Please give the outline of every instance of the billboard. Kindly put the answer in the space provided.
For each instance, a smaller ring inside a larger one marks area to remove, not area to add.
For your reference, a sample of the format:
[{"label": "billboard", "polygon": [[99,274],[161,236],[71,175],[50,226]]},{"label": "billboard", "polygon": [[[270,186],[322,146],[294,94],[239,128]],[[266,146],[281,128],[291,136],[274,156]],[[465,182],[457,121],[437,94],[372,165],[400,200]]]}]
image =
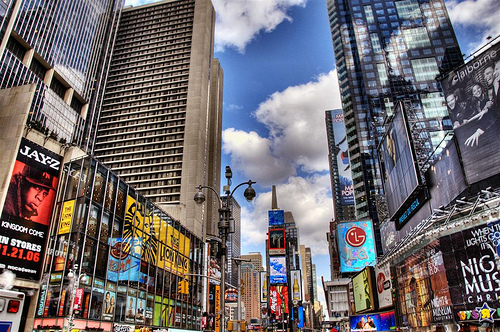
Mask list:
[{"label": "billboard", "polygon": [[[411,328],[426,327],[434,324],[453,323],[452,301],[450,291],[447,279],[447,275],[444,258],[444,253],[440,250],[444,247],[438,240],[433,242],[416,252],[396,267],[396,271],[399,293],[399,302],[401,310],[401,317],[404,325]],[[463,292],[463,285],[461,285],[460,292]]]},{"label": "billboard", "polygon": [[340,267],[342,273],[351,272],[356,272],[360,271],[367,266],[373,266],[376,262],[376,257],[373,230],[372,221],[355,221],[349,222],[339,223],[337,227],[337,235],[340,259]]},{"label": "billboard", "polygon": [[292,295],[292,300],[295,304],[300,301],[302,301],[302,285],[301,270],[291,270],[290,273],[291,282],[292,288],[292,292],[291,297]]},{"label": "billboard", "polygon": [[276,284],[287,283],[286,257],[284,256],[274,256],[269,258],[270,274],[269,273],[270,280],[270,284]]},{"label": "billboard", "polygon": [[[408,221],[410,216],[414,214],[422,205],[422,201],[413,202],[411,195],[417,192],[421,183],[421,177],[418,169],[407,122],[402,103],[399,103],[392,120],[384,137],[379,147],[379,154],[385,194],[389,213],[393,221],[401,208],[407,211],[402,221],[397,220],[396,225],[400,228],[404,222]],[[404,206],[405,202],[412,200],[410,207],[415,206],[408,211],[408,207]]]},{"label": "billboard", "polygon": [[500,267],[500,221],[497,221],[463,230],[451,235],[439,239],[443,260],[442,273],[446,275],[448,283],[451,301],[455,306],[454,317],[460,317],[461,321],[481,319],[481,310],[488,308],[496,312],[500,308],[498,291],[500,287],[499,275]]},{"label": "billboard", "polygon": [[466,176],[468,183],[475,183],[500,173],[500,152],[497,146],[500,132],[500,121],[499,117],[500,105],[500,88],[498,78],[500,74],[500,43],[497,43],[481,54],[475,57],[466,64],[451,72],[440,81],[445,95],[448,110],[460,151]]},{"label": "billboard", "polygon": [[343,111],[340,109],[330,111],[331,115],[334,139],[335,146],[330,150],[334,150],[338,171],[338,184],[340,187],[340,203],[344,206],[350,206],[354,205],[354,194],[350,163],[348,152],[348,147],[346,137],[346,130],[344,120]]},{"label": "billboard", "polygon": [[268,211],[269,226],[283,226],[284,224],[284,210],[272,210]]},{"label": "billboard", "polygon": [[378,300],[378,308],[381,309],[389,307],[393,305],[392,295],[392,291],[391,274],[389,264],[384,265],[386,266],[380,267],[376,266],[374,270],[375,274],[376,287],[375,287]]},{"label": "billboard", "polygon": [[147,213],[144,204],[140,203],[133,197],[129,195],[127,198],[125,220],[123,237],[125,241],[131,241],[135,238],[142,238],[140,254],[139,256],[150,263],[176,274],[181,275],[189,273],[190,239],[180,232],[160,216],[154,213]]},{"label": "billboard", "polygon": [[277,320],[283,319],[283,315],[289,313],[288,300],[288,286],[270,286],[270,307],[271,315],[274,315]]},{"label": "billboard", "polygon": [[352,278],[354,300],[355,312],[358,313],[375,309],[375,301],[372,286],[372,267],[367,266],[367,267],[357,274]]},{"label": "billboard", "polygon": [[391,331],[396,330],[395,311],[388,311],[388,312],[363,315],[351,316],[350,319],[350,323],[351,331],[357,332],[358,331]]},{"label": "billboard", "polygon": [[261,291],[260,292],[260,302],[263,303],[267,303],[268,295],[268,289],[267,276],[267,272],[263,271],[261,271],[260,274],[260,287]]},{"label": "billboard", "polygon": [[283,255],[286,253],[285,242],[286,244],[285,237],[285,229],[279,228],[274,228],[272,229],[268,229],[268,243],[269,255]]},{"label": "billboard", "polygon": [[19,278],[35,280],[39,280],[45,255],[46,240],[53,209],[59,176],[60,165],[62,157],[32,142],[22,138],[12,174],[1,216],[0,239],[0,269],[9,269]]}]

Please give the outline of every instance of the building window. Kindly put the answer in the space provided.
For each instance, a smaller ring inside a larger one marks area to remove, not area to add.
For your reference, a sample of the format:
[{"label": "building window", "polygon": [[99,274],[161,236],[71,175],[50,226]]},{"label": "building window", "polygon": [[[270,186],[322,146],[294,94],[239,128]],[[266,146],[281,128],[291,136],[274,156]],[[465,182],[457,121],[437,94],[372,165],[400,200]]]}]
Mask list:
[{"label": "building window", "polygon": [[430,40],[428,36],[427,31],[425,27],[419,27],[421,28],[416,28],[404,30],[403,33],[407,47],[410,49],[418,48],[427,47],[431,45]]},{"label": "building window", "polygon": [[421,17],[421,14],[419,6],[417,1],[411,0],[407,0],[403,1],[398,1],[394,4],[396,4],[396,9],[400,19],[404,20],[405,19],[413,19]]},{"label": "building window", "polygon": [[433,58],[424,58],[422,59],[416,59],[411,61],[413,70],[415,74],[416,81],[429,81],[434,80],[439,73],[439,71],[436,60]]},{"label": "building window", "polygon": [[6,47],[12,54],[18,58],[18,59],[23,60],[24,56],[26,52],[26,48],[14,38],[10,37],[6,46]]}]

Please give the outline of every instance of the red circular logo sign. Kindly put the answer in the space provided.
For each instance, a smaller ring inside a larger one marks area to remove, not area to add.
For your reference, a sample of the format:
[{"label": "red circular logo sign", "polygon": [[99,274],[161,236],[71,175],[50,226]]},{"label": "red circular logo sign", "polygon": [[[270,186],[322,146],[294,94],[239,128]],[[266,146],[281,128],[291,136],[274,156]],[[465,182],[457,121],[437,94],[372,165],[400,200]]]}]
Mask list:
[{"label": "red circular logo sign", "polygon": [[377,279],[377,290],[380,295],[382,293],[384,289],[385,276],[382,272],[378,274]]},{"label": "red circular logo sign", "polygon": [[366,235],[365,231],[361,228],[356,226],[352,226],[346,233],[345,238],[346,243],[353,247],[359,247],[363,245],[365,243],[366,239]]}]

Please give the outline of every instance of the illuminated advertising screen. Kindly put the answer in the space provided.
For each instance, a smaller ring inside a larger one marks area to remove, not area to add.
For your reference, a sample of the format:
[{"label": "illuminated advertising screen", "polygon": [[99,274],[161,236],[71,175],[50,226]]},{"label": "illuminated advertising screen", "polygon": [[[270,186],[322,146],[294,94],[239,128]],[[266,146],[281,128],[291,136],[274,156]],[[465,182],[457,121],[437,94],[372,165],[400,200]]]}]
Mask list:
[{"label": "illuminated advertising screen", "polygon": [[286,257],[284,256],[274,256],[269,258],[270,274],[270,284],[276,284],[287,283]]},{"label": "illuminated advertising screen", "polygon": [[292,302],[293,300],[294,304],[300,302],[298,301],[302,301],[302,285],[301,270],[291,270],[290,272],[291,284],[292,285],[291,292]]},{"label": "illuminated advertising screen", "polygon": [[127,196],[126,212],[123,235],[124,241],[131,241],[135,238],[142,238],[140,253],[139,257],[159,267],[176,274],[181,275],[189,273],[190,239],[180,232],[160,216],[152,213],[147,213],[145,205],[139,202],[133,196]]},{"label": "illuminated advertising screen", "polygon": [[334,151],[338,169],[338,179],[340,187],[341,203],[344,206],[350,206],[354,205],[354,195],[352,178],[346,136],[346,132],[344,120],[343,111],[340,109],[330,111],[331,113],[333,132],[335,145],[333,149]]},{"label": "illuminated advertising screen", "polygon": [[378,267],[378,266],[374,268],[375,276],[375,287],[378,300],[378,308],[381,309],[389,307],[393,305],[392,295],[392,291],[391,276],[389,264],[382,267]]},{"label": "illuminated advertising screen", "polygon": [[19,278],[34,280],[39,280],[45,255],[46,240],[53,209],[59,176],[60,165],[62,157],[34,143],[23,138],[20,146],[11,177],[1,217],[0,238],[0,269],[7,269],[11,271]]},{"label": "illuminated advertising screen", "polygon": [[[396,222],[398,229],[422,206],[423,202],[418,200],[415,202],[410,196],[416,192],[421,184],[421,179],[415,157],[407,123],[402,104],[400,103],[396,109],[393,119],[389,126],[386,134],[383,139],[379,148],[379,153],[382,171],[385,195],[390,216],[393,221],[394,216],[398,214],[398,210],[404,209],[406,213],[403,219],[398,218]],[[411,209],[403,206],[407,200],[412,200]]]},{"label": "illuminated advertising screen", "polygon": [[284,210],[270,210],[269,212],[268,210],[269,226],[283,226],[284,224]]},{"label": "illuminated advertising screen", "polygon": [[270,286],[270,307],[271,315],[274,315],[277,320],[282,319],[284,314],[289,314],[288,299],[288,286],[284,286],[280,285],[281,286]]},{"label": "illuminated advertising screen", "polygon": [[120,281],[126,281],[128,280],[138,282],[139,280],[140,262],[141,264],[140,255],[140,251],[142,239],[140,238],[131,239],[115,238],[109,238],[110,252],[107,279],[115,282]]},{"label": "illuminated advertising screen", "polygon": [[268,229],[268,237],[269,255],[283,255],[286,253],[285,250],[285,242],[286,244],[285,237],[285,229],[279,229],[273,228],[275,229]]},{"label": "illuminated advertising screen", "polygon": [[373,293],[372,288],[372,267],[368,266],[361,271],[352,278],[354,300],[355,308],[355,312],[358,313],[375,309],[375,302]]},{"label": "illuminated advertising screen", "polygon": [[449,291],[453,305],[455,305],[453,315],[463,321],[483,320],[488,318],[483,313],[494,312],[493,318],[498,319],[497,312],[500,307],[498,296],[500,267],[499,263],[500,245],[500,220],[463,230],[439,239],[445,268],[442,273],[447,275]]},{"label": "illuminated advertising screen", "polygon": [[261,271],[260,274],[260,290],[261,288],[260,295],[260,302],[263,303],[267,303],[268,295],[268,291],[267,274],[265,271]]},{"label": "illuminated advertising screen", "polygon": [[340,258],[341,273],[352,272],[356,272],[360,271],[367,266],[374,266],[376,262],[376,257],[373,230],[372,221],[355,221],[349,222],[339,223],[337,227],[337,235]]},{"label": "illuminated advertising screen", "polygon": [[[444,246],[437,241],[435,241],[416,252],[396,267],[396,273],[399,292],[399,296],[398,300],[401,310],[401,317],[404,323],[411,328],[426,327],[434,324],[449,323],[453,322],[454,317],[452,309],[452,300],[447,279],[447,269],[445,265],[444,254],[440,249]],[[461,284],[460,293],[463,293],[463,284]],[[455,268],[458,261],[453,263]]]},{"label": "illuminated advertising screen", "polygon": [[500,132],[500,120],[498,115],[500,111],[500,86],[499,82],[500,72],[500,43],[496,43],[480,55],[474,57],[468,63],[449,73],[441,82],[442,87],[445,95],[449,116],[452,122],[456,138],[460,151],[467,180],[471,184],[500,173],[500,151],[497,146]]},{"label": "illuminated advertising screen", "polygon": [[396,330],[395,311],[389,311],[387,312],[370,314],[353,316],[350,317],[350,323],[351,331],[357,332],[364,331],[391,331]]}]

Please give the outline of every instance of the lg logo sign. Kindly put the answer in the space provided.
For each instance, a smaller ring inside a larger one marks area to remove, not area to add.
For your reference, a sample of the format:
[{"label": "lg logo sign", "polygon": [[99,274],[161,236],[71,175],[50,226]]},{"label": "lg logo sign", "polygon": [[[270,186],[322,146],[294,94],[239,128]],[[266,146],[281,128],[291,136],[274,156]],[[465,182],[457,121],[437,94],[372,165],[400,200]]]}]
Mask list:
[{"label": "lg logo sign", "polygon": [[361,228],[356,226],[352,226],[346,233],[345,238],[346,243],[353,247],[358,247],[362,246],[365,242],[367,237],[365,231]]}]

